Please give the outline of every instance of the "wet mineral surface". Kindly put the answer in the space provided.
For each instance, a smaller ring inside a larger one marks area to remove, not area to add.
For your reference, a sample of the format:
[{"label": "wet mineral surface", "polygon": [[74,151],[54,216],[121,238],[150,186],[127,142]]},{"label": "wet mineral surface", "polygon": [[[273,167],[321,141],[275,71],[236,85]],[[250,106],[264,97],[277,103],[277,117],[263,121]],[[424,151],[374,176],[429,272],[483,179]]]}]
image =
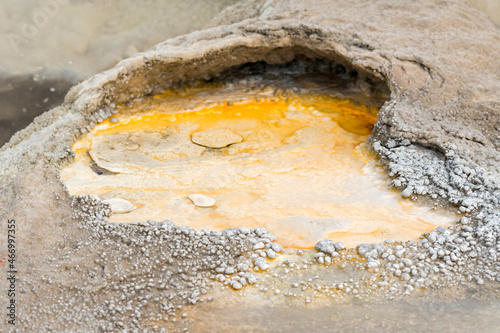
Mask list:
[{"label": "wet mineral surface", "polygon": [[[351,99],[339,99],[326,94],[328,85],[321,85],[328,79],[333,80],[334,76],[306,74],[297,68],[293,88],[307,91],[322,86],[323,94],[296,95],[293,89],[279,89],[279,83],[259,89],[247,89],[244,84],[232,81],[230,86],[213,83],[210,87],[202,86],[164,93],[117,108],[115,114],[73,145],[76,154],[74,162],[62,169],[61,175],[72,195],[94,194],[113,204],[110,222],[129,222],[147,219],[162,221],[166,219],[200,230],[206,227],[216,230],[237,227],[255,228],[262,226],[277,236],[277,241],[286,248],[312,248],[318,241],[329,238],[354,246],[361,243],[382,242],[387,239],[416,240],[424,232],[429,232],[441,225],[446,226],[454,224],[461,217],[440,207],[428,207],[401,198],[399,193],[391,190],[373,156],[364,144],[376,121],[377,108],[356,103]],[[273,68],[283,81],[285,69]],[[239,95],[241,100],[228,102],[227,98]],[[304,63],[297,63],[290,66],[306,67]]]},{"label": "wet mineral surface", "polygon": [[[290,331],[290,320],[304,319],[294,328],[319,331],[359,329],[418,330],[424,328],[463,331],[471,327],[494,332],[498,300],[499,260],[499,107],[499,29],[483,15],[456,1],[393,2],[384,0],[368,3],[361,1],[335,1],[335,9],[320,1],[254,1],[229,8],[218,20],[226,24],[164,42],[148,52],[133,57],[71,89],[63,105],[43,114],[1,148],[0,228],[6,230],[9,218],[17,222],[19,331],[132,331],[142,329],[151,331],[258,330]],[[442,226],[415,239],[360,244],[349,248],[335,239],[320,240],[312,250],[285,250],[265,228],[235,228],[218,231],[177,225],[170,220],[129,223],[110,222],[111,206],[94,195],[70,196],[57,171],[75,160],[73,144],[113,115],[115,107],[147,95],[155,95],[200,79],[208,82],[225,71],[256,63],[285,64],[296,59],[321,59],[334,77],[338,63],[357,74],[354,85],[368,97],[384,84],[391,95],[387,102],[371,103],[381,109],[367,145],[372,147],[392,186],[407,198],[418,200],[431,207],[437,204],[451,207],[463,214],[459,222],[447,228]],[[429,314],[421,324],[411,313]],[[433,313],[443,313],[446,323],[432,318]],[[5,293],[1,295],[2,304],[9,301]],[[376,314],[387,308],[386,316]],[[6,246],[0,252],[6,258]]]}]

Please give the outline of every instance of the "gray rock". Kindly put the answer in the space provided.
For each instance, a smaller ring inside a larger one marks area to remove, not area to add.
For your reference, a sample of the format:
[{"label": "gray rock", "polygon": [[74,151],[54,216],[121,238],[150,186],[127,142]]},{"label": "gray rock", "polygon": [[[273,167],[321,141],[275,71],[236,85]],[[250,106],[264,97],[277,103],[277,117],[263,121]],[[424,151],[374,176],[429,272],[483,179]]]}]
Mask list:
[{"label": "gray rock", "polygon": [[336,249],[334,244],[333,241],[329,240],[323,240],[316,243],[315,248],[316,250],[330,255],[336,252]]},{"label": "gray rock", "polygon": [[334,242],[334,247],[336,251],[340,251],[346,249],[346,245],[344,243],[340,242],[336,242],[335,244]]}]

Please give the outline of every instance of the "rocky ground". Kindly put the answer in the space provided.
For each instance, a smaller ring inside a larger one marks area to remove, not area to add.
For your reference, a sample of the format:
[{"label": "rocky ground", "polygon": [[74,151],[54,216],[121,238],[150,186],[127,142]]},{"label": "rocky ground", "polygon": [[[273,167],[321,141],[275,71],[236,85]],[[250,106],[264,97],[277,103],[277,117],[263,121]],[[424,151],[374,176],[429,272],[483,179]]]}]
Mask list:
[{"label": "rocky ground", "polygon": [[[183,329],[184,308],[209,301],[209,293],[221,284],[239,290],[257,282],[261,271],[273,270],[268,259],[279,256],[282,249],[265,229],[232,229],[221,232],[197,231],[167,222],[145,222],[128,225],[106,223],[110,208],[92,196],[69,197],[59,179],[56,169],[72,158],[71,145],[77,137],[111,115],[110,106],[196,79],[209,79],[230,68],[250,62],[286,63],[298,57],[319,58],[341,64],[357,72],[363,82],[388,85],[392,99],[382,107],[370,143],[386,168],[394,187],[402,191],[402,196],[452,206],[464,214],[459,224],[449,228],[440,227],[416,241],[361,245],[347,250],[332,240],[319,243],[314,254],[300,267],[349,266],[357,273],[340,282],[314,285],[308,278],[293,282],[323,294],[365,299],[390,298],[431,290],[444,298],[452,289],[454,293],[488,290],[495,297],[499,279],[500,220],[500,29],[483,14],[455,1],[432,0],[400,2],[385,0],[367,3],[363,1],[256,1],[241,2],[225,11],[215,23],[227,24],[166,41],[148,52],[134,56],[72,88],[62,105],[42,115],[1,149],[0,229],[7,230],[8,219],[15,219],[17,227],[19,329],[27,331],[113,331],[144,328],[155,331]],[[283,264],[290,274],[300,269],[292,260]],[[265,280],[258,288],[270,288],[272,279]],[[281,294],[282,290],[274,287],[272,293]],[[6,257],[7,248],[1,248],[2,257]]]}]

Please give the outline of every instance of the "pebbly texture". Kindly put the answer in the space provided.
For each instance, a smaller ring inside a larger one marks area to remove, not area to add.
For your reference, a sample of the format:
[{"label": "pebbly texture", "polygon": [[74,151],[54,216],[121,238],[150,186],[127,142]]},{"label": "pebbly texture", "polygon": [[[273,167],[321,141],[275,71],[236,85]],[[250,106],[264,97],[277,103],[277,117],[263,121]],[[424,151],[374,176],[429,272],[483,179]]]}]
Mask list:
[{"label": "pebbly texture", "polygon": [[[63,105],[40,116],[26,129],[18,133],[0,150],[1,224],[10,213],[31,224],[32,239],[47,239],[42,247],[27,236],[21,246],[34,256],[23,258],[25,267],[36,267],[21,278],[26,316],[25,327],[62,330],[116,329],[154,326],[160,311],[150,311],[154,306],[165,312],[160,320],[174,316],[176,307],[198,299],[209,281],[220,281],[237,290],[255,281],[249,270],[268,270],[270,266],[266,258],[272,258],[280,249],[265,230],[232,229],[224,232],[195,231],[166,222],[116,225],[105,222],[110,208],[90,196],[70,198],[57,181],[57,174],[49,168],[62,165],[72,156],[71,145],[77,137],[110,116],[114,105],[190,81],[215,77],[224,70],[250,62],[285,63],[302,56],[333,61],[358,72],[359,81],[386,83],[391,91],[391,100],[382,107],[370,143],[387,168],[393,184],[406,197],[422,197],[430,202],[451,204],[465,214],[458,225],[449,229],[441,227],[415,242],[389,242],[381,244],[361,244],[355,249],[344,249],[331,241],[318,244],[317,263],[331,265],[354,261],[359,269],[368,269],[370,277],[331,286],[332,292],[355,295],[384,292],[388,295],[408,294],[421,287],[465,286],[500,280],[500,189],[500,29],[480,13],[457,1],[304,1],[271,1],[246,1],[225,11],[215,23],[227,24],[166,41],[149,51],[134,56],[76,86],[69,92]],[[41,159],[47,160],[49,167],[33,166]],[[49,323],[53,313],[58,313],[59,323]],[[39,184],[43,191],[33,190],[34,184]],[[158,293],[165,286],[171,293]],[[51,306],[40,306],[49,298]],[[38,285],[49,286],[37,291]]]},{"label": "pebbly texture", "polygon": [[[7,219],[16,218],[16,245],[18,256],[16,264],[20,273],[17,288],[18,328],[29,331],[113,331],[159,325],[165,329],[184,306],[207,300],[206,294],[216,280],[237,289],[257,281],[252,271],[266,270],[269,266],[259,253],[263,250],[280,252],[282,247],[273,242],[276,238],[263,228],[251,229],[229,229],[219,232],[207,230],[197,231],[185,226],[176,226],[172,221],[156,222],[150,221],[127,224],[106,223],[111,212],[110,207],[93,195],[70,197],[55,171],[41,162],[36,167],[19,175],[0,190],[0,227],[6,231]],[[6,293],[2,293],[0,300],[6,305]]]}]

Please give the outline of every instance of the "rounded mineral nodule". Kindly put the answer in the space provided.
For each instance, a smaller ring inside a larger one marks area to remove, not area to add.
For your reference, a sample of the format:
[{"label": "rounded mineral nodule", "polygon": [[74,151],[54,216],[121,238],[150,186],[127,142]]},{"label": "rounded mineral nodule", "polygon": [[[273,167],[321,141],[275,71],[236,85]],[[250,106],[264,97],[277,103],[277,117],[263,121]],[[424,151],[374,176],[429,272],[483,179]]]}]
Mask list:
[{"label": "rounded mineral nodule", "polygon": [[112,213],[117,214],[124,214],[132,211],[138,208],[130,202],[126,200],[118,198],[112,198],[114,199],[102,200],[107,203],[111,206]]},{"label": "rounded mineral nodule", "polygon": [[209,208],[210,207],[214,206],[216,202],[216,200],[207,196],[200,194],[192,194],[187,197],[193,202],[193,204],[199,207]]}]

